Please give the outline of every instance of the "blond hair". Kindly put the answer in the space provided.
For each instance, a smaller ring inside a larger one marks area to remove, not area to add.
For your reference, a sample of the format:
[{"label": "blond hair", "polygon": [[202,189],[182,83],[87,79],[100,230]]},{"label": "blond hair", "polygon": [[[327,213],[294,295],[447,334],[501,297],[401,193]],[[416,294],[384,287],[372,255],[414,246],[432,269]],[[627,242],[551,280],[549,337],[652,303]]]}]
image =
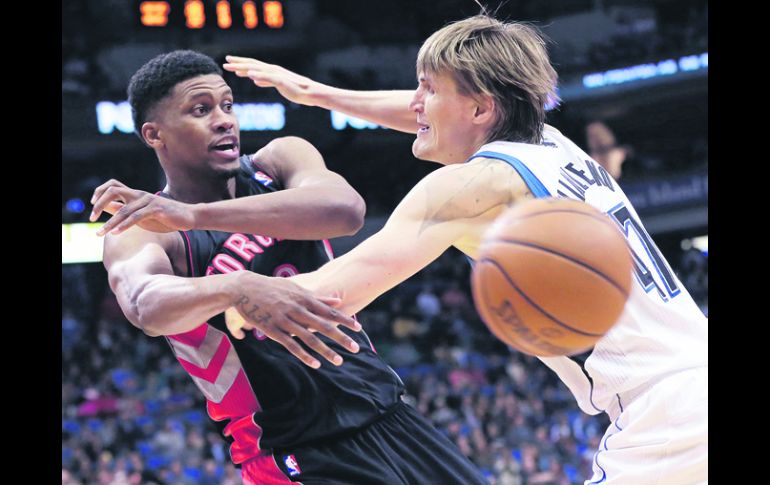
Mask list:
[{"label": "blond hair", "polygon": [[478,15],[448,25],[431,35],[421,46],[417,60],[417,71],[450,75],[455,81],[461,94],[473,97],[482,93],[492,97],[495,105],[496,120],[485,141],[504,140],[529,143],[540,143],[545,119],[545,104],[559,99],[556,93],[557,74],[550,63],[544,38],[536,27],[522,22],[502,22],[486,15]]}]

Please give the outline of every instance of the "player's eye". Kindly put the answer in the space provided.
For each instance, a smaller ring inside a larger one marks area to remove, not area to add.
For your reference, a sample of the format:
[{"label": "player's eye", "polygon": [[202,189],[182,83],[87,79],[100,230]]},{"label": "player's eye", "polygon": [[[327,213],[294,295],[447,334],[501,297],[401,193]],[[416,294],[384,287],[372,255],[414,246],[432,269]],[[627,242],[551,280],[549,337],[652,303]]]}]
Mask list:
[{"label": "player's eye", "polygon": [[232,112],[233,107],[233,103],[229,102],[225,102],[223,106],[223,110],[228,113]]},{"label": "player's eye", "polygon": [[207,113],[208,111],[208,107],[204,105],[196,105],[193,109],[193,113],[196,115],[203,115]]}]

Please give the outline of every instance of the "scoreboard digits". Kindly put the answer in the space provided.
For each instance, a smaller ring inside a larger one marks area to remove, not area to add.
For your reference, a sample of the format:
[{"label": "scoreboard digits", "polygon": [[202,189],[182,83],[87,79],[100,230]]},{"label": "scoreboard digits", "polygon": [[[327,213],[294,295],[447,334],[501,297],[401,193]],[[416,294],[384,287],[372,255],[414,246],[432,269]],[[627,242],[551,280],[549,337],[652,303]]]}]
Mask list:
[{"label": "scoreboard digits", "polygon": [[186,0],[184,7],[184,14],[186,21],[185,26],[190,29],[201,29],[205,24],[205,15],[203,3],[201,0]]},{"label": "scoreboard digits", "polygon": [[243,7],[244,25],[247,29],[254,29],[258,25],[257,8],[255,2],[251,0],[248,0],[243,3]]},{"label": "scoreboard digits", "polygon": [[194,29],[212,28],[224,30],[235,28],[252,30],[262,25],[271,29],[281,29],[284,25],[284,13],[283,2],[278,0],[267,0],[263,1],[253,0],[144,0],[138,2],[138,13],[139,25],[143,28],[167,28],[180,25],[186,29]]},{"label": "scoreboard digits", "polygon": [[224,0],[217,1],[216,8],[217,24],[219,28],[224,29],[228,29],[232,24],[232,20],[231,16],[230,5],[228,1]]},{"label": "scoreboard digits", "polygon": [[170,8],[169,2],[164,1],[142,1],[139,6],[141,24],[148,27],[163,27],[167,25]]}]

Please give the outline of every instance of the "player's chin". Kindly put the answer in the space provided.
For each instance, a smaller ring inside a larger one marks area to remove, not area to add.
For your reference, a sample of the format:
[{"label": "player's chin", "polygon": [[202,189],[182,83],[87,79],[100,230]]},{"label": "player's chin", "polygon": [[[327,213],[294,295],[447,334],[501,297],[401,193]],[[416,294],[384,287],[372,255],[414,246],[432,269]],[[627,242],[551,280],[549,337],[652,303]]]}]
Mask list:
[{"label": "player's chin", "polygon": [[412,148],[412,152],[416,159],[429,161],[433,161],[430,157],[430,153],[431,151],[424,140],[417,138],[413,143]]},{"label": "player's chin", "polygon": [[445,162],[441,161],[438,156],[437,152],[429,145],[422,140],[416,139],[413,144],[412,148],[412,152],[415,158],[425,161],[436,162],[436,163],[445,164]]},{"label": "player's chin", "polygon": [[240,163],[238,159],[230,162],[224,163],[218,163],[213,166],[213,169],[217,176],[224,179],[229,179],[235,176],[239,173],[240,169]]}]

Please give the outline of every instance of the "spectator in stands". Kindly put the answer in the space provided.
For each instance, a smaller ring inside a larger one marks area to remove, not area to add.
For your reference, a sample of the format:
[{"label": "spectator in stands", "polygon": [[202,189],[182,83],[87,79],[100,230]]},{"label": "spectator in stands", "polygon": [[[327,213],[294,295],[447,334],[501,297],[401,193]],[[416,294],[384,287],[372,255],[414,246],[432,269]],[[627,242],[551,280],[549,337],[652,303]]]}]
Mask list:
[{"label": "spectator in stands", "polygon": [[614,134],[610,128],[603,122],[599,121],[590,122],[586,127],[586,138],[589,155],[607,170],[615,180],[619,180],[622,174],[622,166],[629,154],[630,148],[618,145]]}]

